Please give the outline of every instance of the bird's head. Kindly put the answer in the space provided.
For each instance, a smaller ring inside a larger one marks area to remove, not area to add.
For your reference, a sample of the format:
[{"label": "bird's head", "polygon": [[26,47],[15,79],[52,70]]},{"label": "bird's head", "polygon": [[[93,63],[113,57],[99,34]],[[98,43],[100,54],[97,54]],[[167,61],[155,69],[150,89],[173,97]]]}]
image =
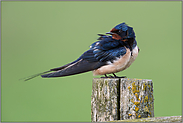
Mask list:
[{"label": "bird's head", "polygon": [[134,39],[135,38],[135,34],[132,27],[127,26],[124,22],[120,24],[119,24],[113,28],[110,30],[112,31],[105,33],[108,34],[112,35],[112,38],[118,40],[127,41],[129,39]]}]

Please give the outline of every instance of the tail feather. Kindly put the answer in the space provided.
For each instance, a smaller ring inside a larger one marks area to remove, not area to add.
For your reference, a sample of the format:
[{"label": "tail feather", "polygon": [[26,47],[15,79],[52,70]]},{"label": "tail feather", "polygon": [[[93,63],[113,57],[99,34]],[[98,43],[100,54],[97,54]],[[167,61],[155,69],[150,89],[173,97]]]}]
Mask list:
[{"label": "tail feather", "polygon": [[27,81],[34,78],[44,74],[48,73],[52,71],[57,71],[63,69],[73,63],[77,61],[77,60],[73,62],[60,67],[51,69],[48,71],[47,71],[33,75],[20,79],[20,80],[24,79],[22,80]]},{"label": "tail feather", "polygon": [[52,71],[49,71],[51,70],[47,71],[33,75],[20,79],[21,80],[27,81],[41,75]]}]

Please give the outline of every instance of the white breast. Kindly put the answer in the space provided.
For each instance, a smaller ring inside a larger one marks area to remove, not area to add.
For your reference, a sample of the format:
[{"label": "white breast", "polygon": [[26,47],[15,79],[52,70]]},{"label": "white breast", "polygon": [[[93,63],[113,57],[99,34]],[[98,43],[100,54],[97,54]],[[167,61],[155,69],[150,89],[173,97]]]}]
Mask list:
[{"label": "white breast", "polygon": [[138,51],[139,53],[137,45],[132,51],[132,56],[131,56],[129,61],[125,68],[125,69],[129,67],[135,60],[138,55]]},{"label": "white breast", "polygon": [[109,62],[108,61],[108,65],[103,66],[99,68],[98,69],[93,71],[93,75],[101,75],[114,73],[124,70],[130,66],[135,60],[138,55],[138,48],[137,46],[132,50],[132,54],[133,54],[131,57],[131,53],[129,49],[127,47],[126,50],[127,50],[125,55],[122,56],[118,59],[113,61],[113,63]]}]

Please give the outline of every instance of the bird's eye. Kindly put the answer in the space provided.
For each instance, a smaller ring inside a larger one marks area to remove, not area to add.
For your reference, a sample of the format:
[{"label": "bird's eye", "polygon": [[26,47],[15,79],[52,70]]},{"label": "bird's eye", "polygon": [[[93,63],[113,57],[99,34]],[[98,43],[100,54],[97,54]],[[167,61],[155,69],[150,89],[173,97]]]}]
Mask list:
[{"label": "bird's eye", "polygon": [[126,31],[126,36],[128,36],[128,31]]},{"label": "bird's eye", "polygon": [[116,32],[119,36],[122,32],[122,30],[119,30]]}]

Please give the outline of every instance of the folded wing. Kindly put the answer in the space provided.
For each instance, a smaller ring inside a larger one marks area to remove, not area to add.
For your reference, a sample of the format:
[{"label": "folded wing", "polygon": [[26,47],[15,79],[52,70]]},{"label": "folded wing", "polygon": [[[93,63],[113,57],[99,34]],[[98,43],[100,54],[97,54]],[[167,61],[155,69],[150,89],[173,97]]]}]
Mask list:
[{"label": "folded wing", "polygon": [[58,70],[54,72],[42,75],[41,75],[43,78],[48,77],[46,78],[53,77],[59,77],[73,75],[82,73],[94,70],[98,68],[103,65],[105,64],[101,62],[91,62],[87,60],[83,59],[81,59],[76,62],[72,64],[71,64],[64,68],[60,70]]}]

